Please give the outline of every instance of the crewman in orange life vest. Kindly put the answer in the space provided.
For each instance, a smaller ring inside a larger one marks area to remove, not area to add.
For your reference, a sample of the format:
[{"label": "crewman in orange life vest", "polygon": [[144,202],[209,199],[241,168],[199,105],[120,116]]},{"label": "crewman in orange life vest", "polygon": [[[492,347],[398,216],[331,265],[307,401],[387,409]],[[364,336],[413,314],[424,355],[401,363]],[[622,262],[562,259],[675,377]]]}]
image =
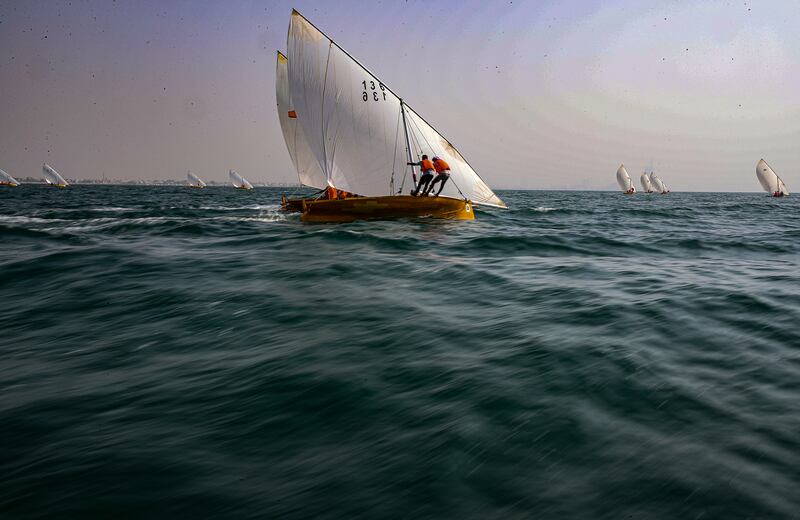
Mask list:
[{"label": "crewman in orange life vest", "polygon": [[435,167],[433,163],[429,160],[427,155],[422,155],[421,161],[414,163],[409,162],[408,165],[419,166],[422,174],[416,187],[411,193],[412,196],[417,196],[423,188],[425,189],[424,194],[426,194],[429,188],[429,184],[433,178],[433,175]]},{"label": "crewman in orange life vest", "polygon": [[433,165],[438,175],[436,177],[430,184],[424,194],[427,195],[434,187],[437,182],[441,183],[435,196],[439,196],[446,182],[450,177],[450,167],[444,160],[434,155],[433,160]]}]

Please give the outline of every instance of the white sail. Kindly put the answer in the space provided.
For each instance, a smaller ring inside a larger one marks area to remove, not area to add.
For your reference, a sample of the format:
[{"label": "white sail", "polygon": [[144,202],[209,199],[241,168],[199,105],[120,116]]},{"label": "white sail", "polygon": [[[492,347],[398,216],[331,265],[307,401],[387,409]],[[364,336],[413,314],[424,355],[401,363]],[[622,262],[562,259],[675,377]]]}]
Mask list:
[{"label": "white sail", "polygon": [[289,89],[288,68],[288,60],[282,53],[277,52],[276,81],[276,90],[277,108],[280,124],[289,153],[301,183],[321,190],[327,186],[327,179],[325,174],[321,169],[318,161],[310,149],[303,132],[302,126],[298,124],[297,113],[293,105]]},{"label": "white sail", "polygon": [[45,163],[42,168],[43,174],[47,183],[52,185],[59,186],[68,186],[69,184],[62,176],[51,167]]},{"label": "white sail", "polygon": [[0,185],[19,186],[20,183],[9,174],[6,172],[0,169]]},{"label": "white sail", "polygon": [[416,148],[417,158],[426,153],[430,157],[438,156],[448,163],[451,169],[450,180],[446,184],[440,195],[455,198],[469,198],[473,203],[489,206],[506,208],[505,204],[489,187],[479,176],[449,141],[440,134],[412,109],[404,104],[408,129],[411,139],[412,149]]},{"label": "white sail", "polygon": [[787,187],[786,186],[782,179],[779,178],[778,185],[779,188],[784,196],[788,196],[790,194]]},{"label": "white sail", "polygon": [[394,194],[399,188],[411,190],[412,179],[402,180],[407,172],[406,128],[414,151],[440,156],[451,166],[451,182],[447,183],[443,195],[461,198],[461,193],[476,204],[506,207],[479,177],[454,147],[376,77],[297,12],[293,10],[288,39],[288,65],[291,100],[309,146],[331,186],[360,195],[377,196]]},{"label": "white sail", "polygon": [[649,177],[647,172],[645,172],[641,175],[640,180],[643,189],[645,193],[651,193],[653,190],[652,184]]},{"label": "white sail", "polygon": [[195,187],[206,187],[206,183],[199,178],[198,176],[191,172],[187,172],[187,179],[190,186]]},{"label": "white sail", "polygon": [[665,193],[667,190],[665,185],[661,179],[653,172],[651,172],[649,177],[652,184],[656,191],[660,193]]},{"label": "white sail", "polygon": [[622,164],[617,171],[616,176],[617,181],[623,193],[627,193],[630,190],[635,193],[635,188],[631,179],[627,171]]},{"label": "white sail", "polygon": [[764,159],[761,159],[756,166],[756,171],[757,177],[764,190],[771,195],[780,192],[784,195],[789,195],[789,192],[784,182],[772,169],[766,162]]},{"label": "white sail", "polygon": [[230,169],[229,174],[229,178],[234,187],[242,189],[246,189],[248,190],[253,189],[252,184],[245,179],[238,173]]}]

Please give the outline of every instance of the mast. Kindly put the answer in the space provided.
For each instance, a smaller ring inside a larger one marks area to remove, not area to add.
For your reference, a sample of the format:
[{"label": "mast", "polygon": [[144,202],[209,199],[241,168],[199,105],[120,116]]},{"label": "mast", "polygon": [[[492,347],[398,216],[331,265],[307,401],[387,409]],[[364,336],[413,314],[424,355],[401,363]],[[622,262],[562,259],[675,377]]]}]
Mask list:
[{"label": "mast", "polygon": [[[408,163],[414,163],[411,148],[410,141],[406,119],[405,112],[405,105],[401,97],[400,99],[400,105],[401,111],[405,137],[406,141],[406,145],[408,157]],[[413,165],[411,166],[412,172],[412,177],[415,188],[417,183],[416,172]]]}]

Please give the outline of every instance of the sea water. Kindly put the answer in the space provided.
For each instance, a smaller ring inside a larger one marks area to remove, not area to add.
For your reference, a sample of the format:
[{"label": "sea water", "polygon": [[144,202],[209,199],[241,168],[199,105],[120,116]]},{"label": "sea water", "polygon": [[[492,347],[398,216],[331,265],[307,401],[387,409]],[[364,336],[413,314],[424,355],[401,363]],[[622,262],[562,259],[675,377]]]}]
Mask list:
[{"label": "sea water", "polygon": [[340,518],[798,518],[800,501],[800,198],[772,199],[762,193],[680,193],[626,196],[610,192],[503,191],[509,210],[478,210],[475,222],[419,219],[329,225],[301,223],[297,215],[279,212],[280,190],[76,185],[64,190],[25,185],[0,192],[0,515],[5,518],[123,517]]}]

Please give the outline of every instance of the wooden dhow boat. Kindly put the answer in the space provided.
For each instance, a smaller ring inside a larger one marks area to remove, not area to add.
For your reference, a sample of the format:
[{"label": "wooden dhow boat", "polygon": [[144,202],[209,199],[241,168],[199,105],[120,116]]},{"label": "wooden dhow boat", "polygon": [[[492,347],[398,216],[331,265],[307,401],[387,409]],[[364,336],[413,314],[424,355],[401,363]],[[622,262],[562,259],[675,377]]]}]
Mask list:
[{"label": "wooden dhow boat", "polygon": [[[474,206],[506,208],[505,203],[494,193],[450,142],[370,71],[295,10],[291,16],[286,63],[290,109],[285,111],[287,120],[294,120],[294,125],[302,131],[288,134],[287,146],[294,149],[298,174],[302,175],[297,159],[308,152],[317,162],[315,183],[300,181],[309,186],[329,188],[352,195],[331,200],[302,200],[303,220],[318,222],[343,222],[362,219],[410,217],[433,217],[455,219],[474,219]],[[416,184],[416,167],[408,164],[419,162],[422,155],[442,158],[449,166],[449,177],[438,197],[410,196]],[[299,152],[303,140],[308,150]]]},{"label": "wooden dhow boat", "polygon": [[648,194],[653,193],[653,187],[651,182],[647,171],[644,171],[640,177],[640,181],[644,192]]},{"label": "wooden dhow boat", "polygon": [[206,183],[202,180],[195,174],[191,172],[187,172],[187,177],[188,187],[192,188],[201,189],[206,187]]},{"label": "wooden dhow boat", "polygon": [[628,173],[623,164],[621,164],[616,173],[616,179],[618,183],[623,194],[628,195],[632,195],[636,193],[636,190],[631,178]]},{"label": "wooden dhow boat", "polygon": [[229,170],[229,179],[232,184],[234,188],[238,189],[247,190],[252,190],[253,188],[252,184],[238,173],[232,170]]},{"label": "wooden dhow boat", "polygon": [[657,192],[658,192],[662,195],[670,194],[670,191],[666,185],[660,177],[656,175],[654,171],[650,171],[649,178],[651,183]]},{"label": "wooden dhow boat", "polygon": [[70,185],[55,169],[48,165],[49,164],[44,163],[42,168],[42,172],[46,182],[48,185],[59,188],[64,188]]},{"label": "wooden dhow boat", "polygon": [[756,171],[757,177],[763,189],[773,197],[782,197],[790,195],[788,189],[783,181],[766,162],[762,157],[756,167]]},{"label": "wooden dhow boat", "polygon": [[9,174],[1,169],[0,172],[0,186],[15,187],[19,186],[21,184]]}]

